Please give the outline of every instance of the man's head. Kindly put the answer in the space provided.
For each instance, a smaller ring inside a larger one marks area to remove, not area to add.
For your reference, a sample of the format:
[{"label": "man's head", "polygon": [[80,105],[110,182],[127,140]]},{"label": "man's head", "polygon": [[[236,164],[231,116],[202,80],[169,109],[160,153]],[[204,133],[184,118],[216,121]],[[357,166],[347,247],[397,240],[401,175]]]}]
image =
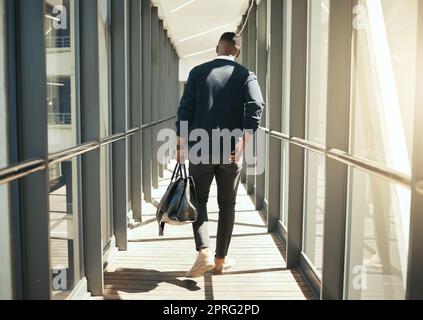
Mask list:
[{"label": "man's head", "polygon": [[230,55],[236,57],[237,59],[240,53],[241,45],[241,40],[240,36],[235,33],[231,32],[225,32],[221,37],[218,44],[216,51],[219,56],[226,55],[224,56],[228,56]]}]

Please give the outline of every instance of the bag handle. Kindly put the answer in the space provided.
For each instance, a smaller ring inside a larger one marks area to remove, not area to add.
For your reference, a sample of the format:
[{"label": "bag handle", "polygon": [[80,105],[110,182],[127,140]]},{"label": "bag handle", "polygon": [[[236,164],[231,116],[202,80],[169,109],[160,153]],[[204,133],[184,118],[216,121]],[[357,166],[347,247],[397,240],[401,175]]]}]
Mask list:
[{"label": "bag handle", "polygon": [[[188,176],[185,164],[181,164],[180,167],[182,168],[181,173],[182,177],[185,179],[189,178],[188,177]],[[183,176],[182,174],[183,171]]]},{"label": "bag handle", "polygon": [[[184,164],[181,164],[177,163],[173,172],[171,180],[171,183],[176,180],[177,180],[178,177],[187,178],[187,173],[186,168]],[[182,170],[183,168],[183,172]],[[184,175],[185,173],[185,177]]]},{"label": "bag handle", "polygon": [[179,163],[177,164],[176,165],[172,175],[171,182],[172,182],[178,178],[178,177],[182,175],[181,168],[180,169],[180,165]]}]

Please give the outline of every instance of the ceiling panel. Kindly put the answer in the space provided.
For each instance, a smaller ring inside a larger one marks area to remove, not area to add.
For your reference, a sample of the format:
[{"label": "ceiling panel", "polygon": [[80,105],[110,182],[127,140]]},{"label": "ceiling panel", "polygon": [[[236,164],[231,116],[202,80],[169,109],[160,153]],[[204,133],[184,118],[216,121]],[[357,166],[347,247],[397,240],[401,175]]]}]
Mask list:
[{"label": "ceiling panel", "polygon": [[246,11],[248,7],[248,0],[152,0],[159,8],[159,13],[169,31],[170,35],[175,46],[182,61],[183,68],[181,76],[182,78],[186,77],[185,69],[189,69],[200,63],[207,61],[216,56],[215,49],[216,45],[220,36],[224,32],[231,31],[235,32],[238,26],[241,22],[242,16]]}]

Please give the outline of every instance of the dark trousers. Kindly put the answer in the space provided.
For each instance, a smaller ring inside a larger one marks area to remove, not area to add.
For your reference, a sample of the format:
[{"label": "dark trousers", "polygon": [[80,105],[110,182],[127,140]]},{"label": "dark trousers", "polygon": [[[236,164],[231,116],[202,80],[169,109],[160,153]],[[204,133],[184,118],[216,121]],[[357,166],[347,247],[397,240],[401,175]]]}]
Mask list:
[{"label": "dark trousers", "polygon": [[216,178],[218,194],[217,197],[219,209],[219,217],[216,244],[216,257],[223,258],[227,256],[229,246],[231,241],[235,219],[235,210],[237,193],[240,180],[241,166],[236,164],[226,165],[201,164],[197,165],[190,164],[189,171],[194,180],[196,186],[198,202],[198,219],[193,225],[194,236],[197,250],[209,248],[210,240],[208,229],[208,217],[207,206],[211,184],[214,178]]}]

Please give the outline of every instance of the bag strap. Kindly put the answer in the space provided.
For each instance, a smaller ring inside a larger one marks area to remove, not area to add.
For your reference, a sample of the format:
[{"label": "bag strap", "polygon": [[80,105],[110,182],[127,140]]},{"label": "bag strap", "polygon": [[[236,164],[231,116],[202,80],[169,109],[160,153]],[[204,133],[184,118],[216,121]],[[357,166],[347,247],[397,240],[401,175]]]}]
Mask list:
[{"label": "bag strap", "polygon": [[171,183],[175,180],[180,176],[182,176],[181,165],[178,163],[177,163],[173,172],[171,180]]},{"label": "bag strap", "polygon": [[182,164],[180,165],[183,171],[183,176],[181,171],[181,174],[184,179],[186,179],[188,178],[188,176],[185,164]]}]

